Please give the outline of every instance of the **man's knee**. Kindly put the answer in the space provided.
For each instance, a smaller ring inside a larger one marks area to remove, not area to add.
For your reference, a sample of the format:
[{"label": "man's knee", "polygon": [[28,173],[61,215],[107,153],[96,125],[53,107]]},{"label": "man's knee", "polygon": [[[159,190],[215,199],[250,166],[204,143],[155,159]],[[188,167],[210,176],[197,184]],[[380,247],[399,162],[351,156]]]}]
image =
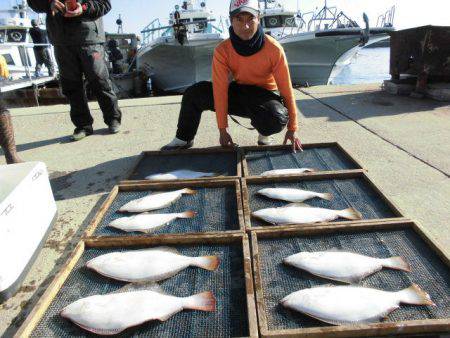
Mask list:
[{"label": "man's knee", "polygon": [[83,92],[84,88],[83,82],[81,81],[76,81],[70,80],[66,78],[61,78],[60,82],[62,90],[62,92],[65,96],[70,97],[74,95],[78,95]]},{"label": "man's knee", "polygon": [[262,135],[267,136],[275,134],[281,132],[286,126],[288,122],[288,111],[286,107],[280,102],[276,100],[271,100],[263,105],[261,111],[257,113],[258,115],[258,122],[254,124],[257,129]]},{"label": "man's knee", "polygon": [[183,99],[182,99],[184,103],[192,103],[201,107],[210,109],[214,104],[213,91],[213,87],[211,82],[206,81],[202,81],[193,85],[186,89],[183,95]]}]

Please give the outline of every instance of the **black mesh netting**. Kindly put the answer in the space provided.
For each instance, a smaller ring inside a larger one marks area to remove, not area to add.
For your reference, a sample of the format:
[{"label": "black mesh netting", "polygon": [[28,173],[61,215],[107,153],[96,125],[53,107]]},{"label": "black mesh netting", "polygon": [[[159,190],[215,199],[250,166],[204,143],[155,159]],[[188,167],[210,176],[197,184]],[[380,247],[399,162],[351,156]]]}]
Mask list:
[{"label": "black mesh netting", "polygon": [[202,172],[208,172],[217,173],[224,176],[238,176],[237,169],[237,153],[220,152],[218,153],[179,154],[173,155],[144,155],[143,159],[141,160],[130,177],[131,180],[141,180],[150,175],[161,173],[166,173],[171,171],[184,169]]},{"label": "black mesh netting", "polygon": [[293,329],[317,327],[328,325],[300,313],[286,309],[278,304],[281,299],[293,292],[311,287],[328,284],[338,285],[339,283],[320,278],[298,269],[284,265],[281,261],[286,257],[302,251],[321,251],[333,249],[348,250],[373,257],[386,258],[393,256],[403,256],[411,265],[412,269],[411,273],[385,269],[363,280],[362,286],[380,289],[386,291],[398,291],[408,287],[413,283],[420,285],[429,294],[437,306],[435,307],[404,305],[399,309],[390,314],[387,320],[392,322],[399,321],[431,319],[441,319],[450,317],[450,276],[449,269],[440,259],[414,231],[410,229],[402,230],[387,230],[341,234],[306,236],[278,239],[260,239],[258,244],[260,255],[262,280],[269,330]]},{"label": "black mesh netting", "polygon": [[[220,257],[221,261],[219,268],[213,272],[197,268],[188,268],[170,279],[160,283],[165,292],[176,296],[183,297],[206,291],[212,291],[216,297],[217,303],[216,312],[208,312],[185,310],[175,315],[165,322],[153,321],[125,331],[118,337],[231,337],[248,336],[248,322],[245,284],[243,266],[242,244],[237,244],[222,245],[174,246],[184,255],[195,256],[216,255]],[[84,267],[86,261],[114,250],[87,249],[62,287],[34,331],[31,337],[95,337],[64,318],[60,317],[59,312],[66,306],[78,299],[98,294],[106,294],[117,290],[127,284],[106,278]],[[115,251],[122,251],[125,249],[117,249]]]},{"label": "black mesh netting", "polygon": [[[376,219],[396,217],[394,213],[377,192],[373,189],[362,179],[330,179],[294,182],[284,182],[255,184],[247,182],[249,197],[249,203],[251,212],[266,208],[281,207],[290,203],[274,200],[256,193],[263,188],[293,188],[307,190],[322,193],[331,193],[334,197],[332,201],[328,201],[316,198],[302,202],[311,206],[336,210],[342,210],[352,207],[359,211],[363,215],[363,219]],[[252,217],[252,226],[263,226],[268,224]],[[336,221],[342,221],[345,219],[339,219]]]},{"label": "black mesh netting", "polygon": [[[170,206],[163,209],[152,211],[152,213],[177,213],[191,210],[198,213],[194,218],[186,219],[178,219],[159,229],[151,234],[162,234],[199,232],[213,232],[222,231],[239,230],[239,223],[235,185],[231,186],[202,188],[197,186],[192,189],[198,192],[194,195],[184,195]],[[120,214],[116,212],[120,207],[132,200],[140,198],[149,194],[149,191],[140,192],[120,192],[114,201],[96,230],[94,235],[107,236],[136,235],[142,235],[142,233],[128,233],[108,226],[110,222],[118,218],[133,215],[131,214]],[[179,188],[163,190],[170,191],[178,190]]]},{"label": "black mesh netting", "polygon": [[360,169],[337,146],[331,146],[333,147],[306,149],[302,152],[293,153],[290,149],[269,151],[254,151],[246,153],[246,159],[250,176],[259,175],[266,171],[278,169],[305,168],[315,169],[321,171],[328,171],[352,169]]}]

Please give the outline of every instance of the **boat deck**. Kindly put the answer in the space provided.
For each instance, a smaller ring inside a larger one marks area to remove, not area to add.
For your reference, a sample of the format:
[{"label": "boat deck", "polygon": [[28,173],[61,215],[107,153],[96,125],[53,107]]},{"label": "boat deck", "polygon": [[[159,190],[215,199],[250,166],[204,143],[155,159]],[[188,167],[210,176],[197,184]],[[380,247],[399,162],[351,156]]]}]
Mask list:
[{"label": "boat deck", "polygon": [[55,80],[57,78],[53,76],[46,76],[44,77],[37,77],[39,78],[34,77],[27,79],[12,80],[0,81],[0,93],[10,92],[16,90],[30,87],[43,85],[50,82]]}]

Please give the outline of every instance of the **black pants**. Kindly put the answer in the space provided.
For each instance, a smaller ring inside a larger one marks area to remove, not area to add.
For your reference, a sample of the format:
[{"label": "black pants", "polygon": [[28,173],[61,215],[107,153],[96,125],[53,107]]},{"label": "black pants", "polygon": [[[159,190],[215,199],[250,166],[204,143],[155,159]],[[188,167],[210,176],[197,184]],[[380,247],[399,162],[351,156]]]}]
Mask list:
[{"label": "black pants", "polygon": [[34,52],[36,60],[36,73],[40,72],[41,68],[44,63],[47,68],[50,76],[54,76],[54,68],[48,48],[38,47],[34,47]]},{"label": "black pants", "polygon": [[118,106],[118,101],[116,95],[112,89],[112,85],[106,63],[104,57],[104,48],[102,44],[97,45],[75,46],[55,46],[55,55],[59,68],[61,79],[61,83],[63,94],[68,98],[71,108],[71,119],[75,126],[79,128],[92,125],[93,119],[90,113],[83,81],[83,75],[85,76],[91,88],[96,96],[104,117],[104,122],[108,125],[114,120],[121,122],[121,112]]},{"label": "black pants", "polygon": [[[232,82],[229,87],[229,114],[250,119],[252,125],[261,135],[268,136],[281,132],[285,127],[288,122],[288,112],[281,97],[275,93],[260,87],[249,85],[242,85]],[[188,88],[183,95],[182,104],[178,123],[177,138],[185,141],[189,141],[193,140],[197,132],[200,122],[202,112],[206,110],[214,111],[214,106],[213,87],[211,82],[204,81],[196,84]]]}]

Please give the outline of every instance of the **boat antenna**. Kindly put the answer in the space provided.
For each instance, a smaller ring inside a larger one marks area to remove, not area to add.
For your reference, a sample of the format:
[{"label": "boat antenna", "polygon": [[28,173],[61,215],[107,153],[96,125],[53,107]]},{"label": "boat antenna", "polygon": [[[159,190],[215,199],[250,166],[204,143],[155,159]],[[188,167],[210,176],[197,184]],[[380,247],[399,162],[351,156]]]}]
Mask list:
[{"label": "boat antenna", "polygon": [[118,34],[123,34],[123,20],[121,18],[121,14],[119,14],[119,16],[117,20],[116,19],[116,23],[118,26]]}]

